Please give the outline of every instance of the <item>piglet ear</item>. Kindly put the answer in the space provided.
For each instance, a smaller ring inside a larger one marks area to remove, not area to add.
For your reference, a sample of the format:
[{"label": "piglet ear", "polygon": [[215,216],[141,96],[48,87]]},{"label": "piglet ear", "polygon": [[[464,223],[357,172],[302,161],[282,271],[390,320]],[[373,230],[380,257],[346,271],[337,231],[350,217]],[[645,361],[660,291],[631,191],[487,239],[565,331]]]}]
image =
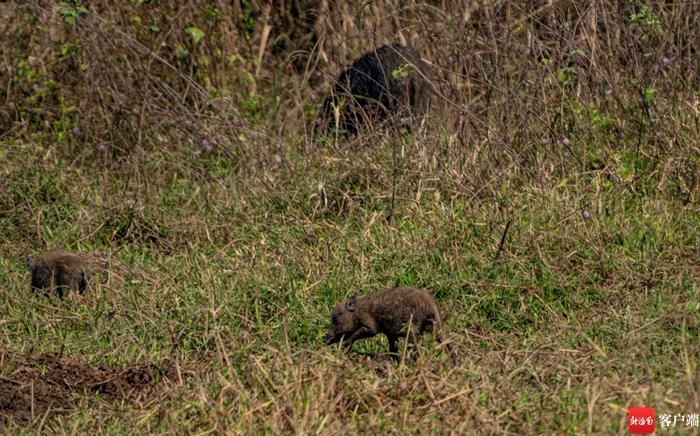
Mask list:
[{"label": "piglet ear", "polygon": [[346,309],[351,312],[355,310],[356,303],[357,297],[355,296],[351,296],[346,302]]},{"label": "piglet ear", "polygon": [[31,257],[27,257],[26,264],[29,271],[33,271],[35,269],[36,265],[36,261]]}]

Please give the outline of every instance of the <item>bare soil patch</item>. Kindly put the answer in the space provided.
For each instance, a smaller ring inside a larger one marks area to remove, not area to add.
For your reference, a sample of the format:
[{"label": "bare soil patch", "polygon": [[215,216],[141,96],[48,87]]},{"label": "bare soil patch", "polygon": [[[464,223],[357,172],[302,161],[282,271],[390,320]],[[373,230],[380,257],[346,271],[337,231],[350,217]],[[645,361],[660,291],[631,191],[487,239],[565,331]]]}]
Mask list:
[{"label": "bare soil patch", "polygon": [[66,358],[51,354],[46,354],[35,357],[19,356],[7,351],[0,351],[0,428],[8,424],[10,419],[21,425],[27,425],[38,419],[74,411],[86,399],[102,399],[107,401],[126,400],[134,400],[149,393],[155,384],[158,376],[158,370],[155,366],[147,364],[132,365],[120,370],[114,369],[104,365],[92,365],[73,358]]}]

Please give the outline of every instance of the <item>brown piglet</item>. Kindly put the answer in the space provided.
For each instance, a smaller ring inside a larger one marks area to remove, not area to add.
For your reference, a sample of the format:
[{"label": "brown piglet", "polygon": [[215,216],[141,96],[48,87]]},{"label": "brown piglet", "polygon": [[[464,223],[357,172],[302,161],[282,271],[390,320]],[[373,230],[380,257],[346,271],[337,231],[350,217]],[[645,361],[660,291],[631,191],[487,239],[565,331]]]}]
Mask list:
[{"label": "brown piglet", "polygon": [[384,289],[365,296],[354,296],[338,304],[332,312],[331,324],[325,336],[325,342],[328,346],[342,340],[346,350],[350,349],[355,341],[362,339],[369,338],[381,333],[387,336],[390,351],[396,359],[398,348],[397,343],[398,339],[407,335],[410,343],[415,343],[420,335],[426,332],[435,332],[438,340],[443,343],[443,326],[437,304],[429,293],[424,290],[410,287],[401,287]]},{"label": "brown piglet", "polygon": [[88,283],[88,264],[77,254],[68,252],[61,250],[52,250],[41,255],[35,258],[30,258],[27,263],[28,268],[31,274],[31,287],[35,289],[56,291],[59,297],[62,297],[64,293],[70,290],[74,290],[81,293],[85,291]]}]

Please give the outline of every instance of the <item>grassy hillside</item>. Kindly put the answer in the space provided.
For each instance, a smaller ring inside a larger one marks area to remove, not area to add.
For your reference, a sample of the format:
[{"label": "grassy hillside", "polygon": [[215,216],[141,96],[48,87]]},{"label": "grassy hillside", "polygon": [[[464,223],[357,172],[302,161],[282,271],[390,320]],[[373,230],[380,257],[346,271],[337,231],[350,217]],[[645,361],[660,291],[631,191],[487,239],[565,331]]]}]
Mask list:
[{"label": "grassy hillside", "polygon": [[[539,5],[523,2],[407,4],[390,0],[373,3],[284,2],[268,9],[263,2],[181,4],[175,1],[2,3],[0,9],[0,278],[0,424],[2,432],[107,433],[498,433],[623,434],[628,407],[646,405],[668,415],[700,413],[700,27],[700,5],[656,2],[559,2]],[[413,44],[435,68],[435,99],[425,132],[369,132],[345,141],[330,137],[314,142],[307,132],[334,76],[354,58],[377,45],[396,42]],[[447,315],[448,338],[460,361],[455,366],[434,339],[425,337],[416,360],[390,361],[384,337],[358,342],[350,355],[322,344],[332,308],[342,298],[400,284],[427,288]],[[56,247],[90,253],[98,266],[90,292],[62,299],[45,297],[30,290],[26,257]]]}]

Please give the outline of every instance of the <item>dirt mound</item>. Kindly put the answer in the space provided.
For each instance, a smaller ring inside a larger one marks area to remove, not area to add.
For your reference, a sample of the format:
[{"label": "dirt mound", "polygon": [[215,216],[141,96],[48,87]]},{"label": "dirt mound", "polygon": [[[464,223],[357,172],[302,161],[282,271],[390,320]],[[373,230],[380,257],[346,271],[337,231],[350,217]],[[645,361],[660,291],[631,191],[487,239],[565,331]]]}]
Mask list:
[{"label": "dirt mound", "polygon": [[33,357],[21,357],[9,352],[0,351],[0,429],[11,419],[22,425],[27,425],[37,419],[73,411],[84,397],[98,397],[107,401],[122,400],[134,400],[154,385],[159,372],[153,365],[134,365],[122,370],[116,370],[104,365],[92,365],[72,359],[64,358],[50,354]]}]

